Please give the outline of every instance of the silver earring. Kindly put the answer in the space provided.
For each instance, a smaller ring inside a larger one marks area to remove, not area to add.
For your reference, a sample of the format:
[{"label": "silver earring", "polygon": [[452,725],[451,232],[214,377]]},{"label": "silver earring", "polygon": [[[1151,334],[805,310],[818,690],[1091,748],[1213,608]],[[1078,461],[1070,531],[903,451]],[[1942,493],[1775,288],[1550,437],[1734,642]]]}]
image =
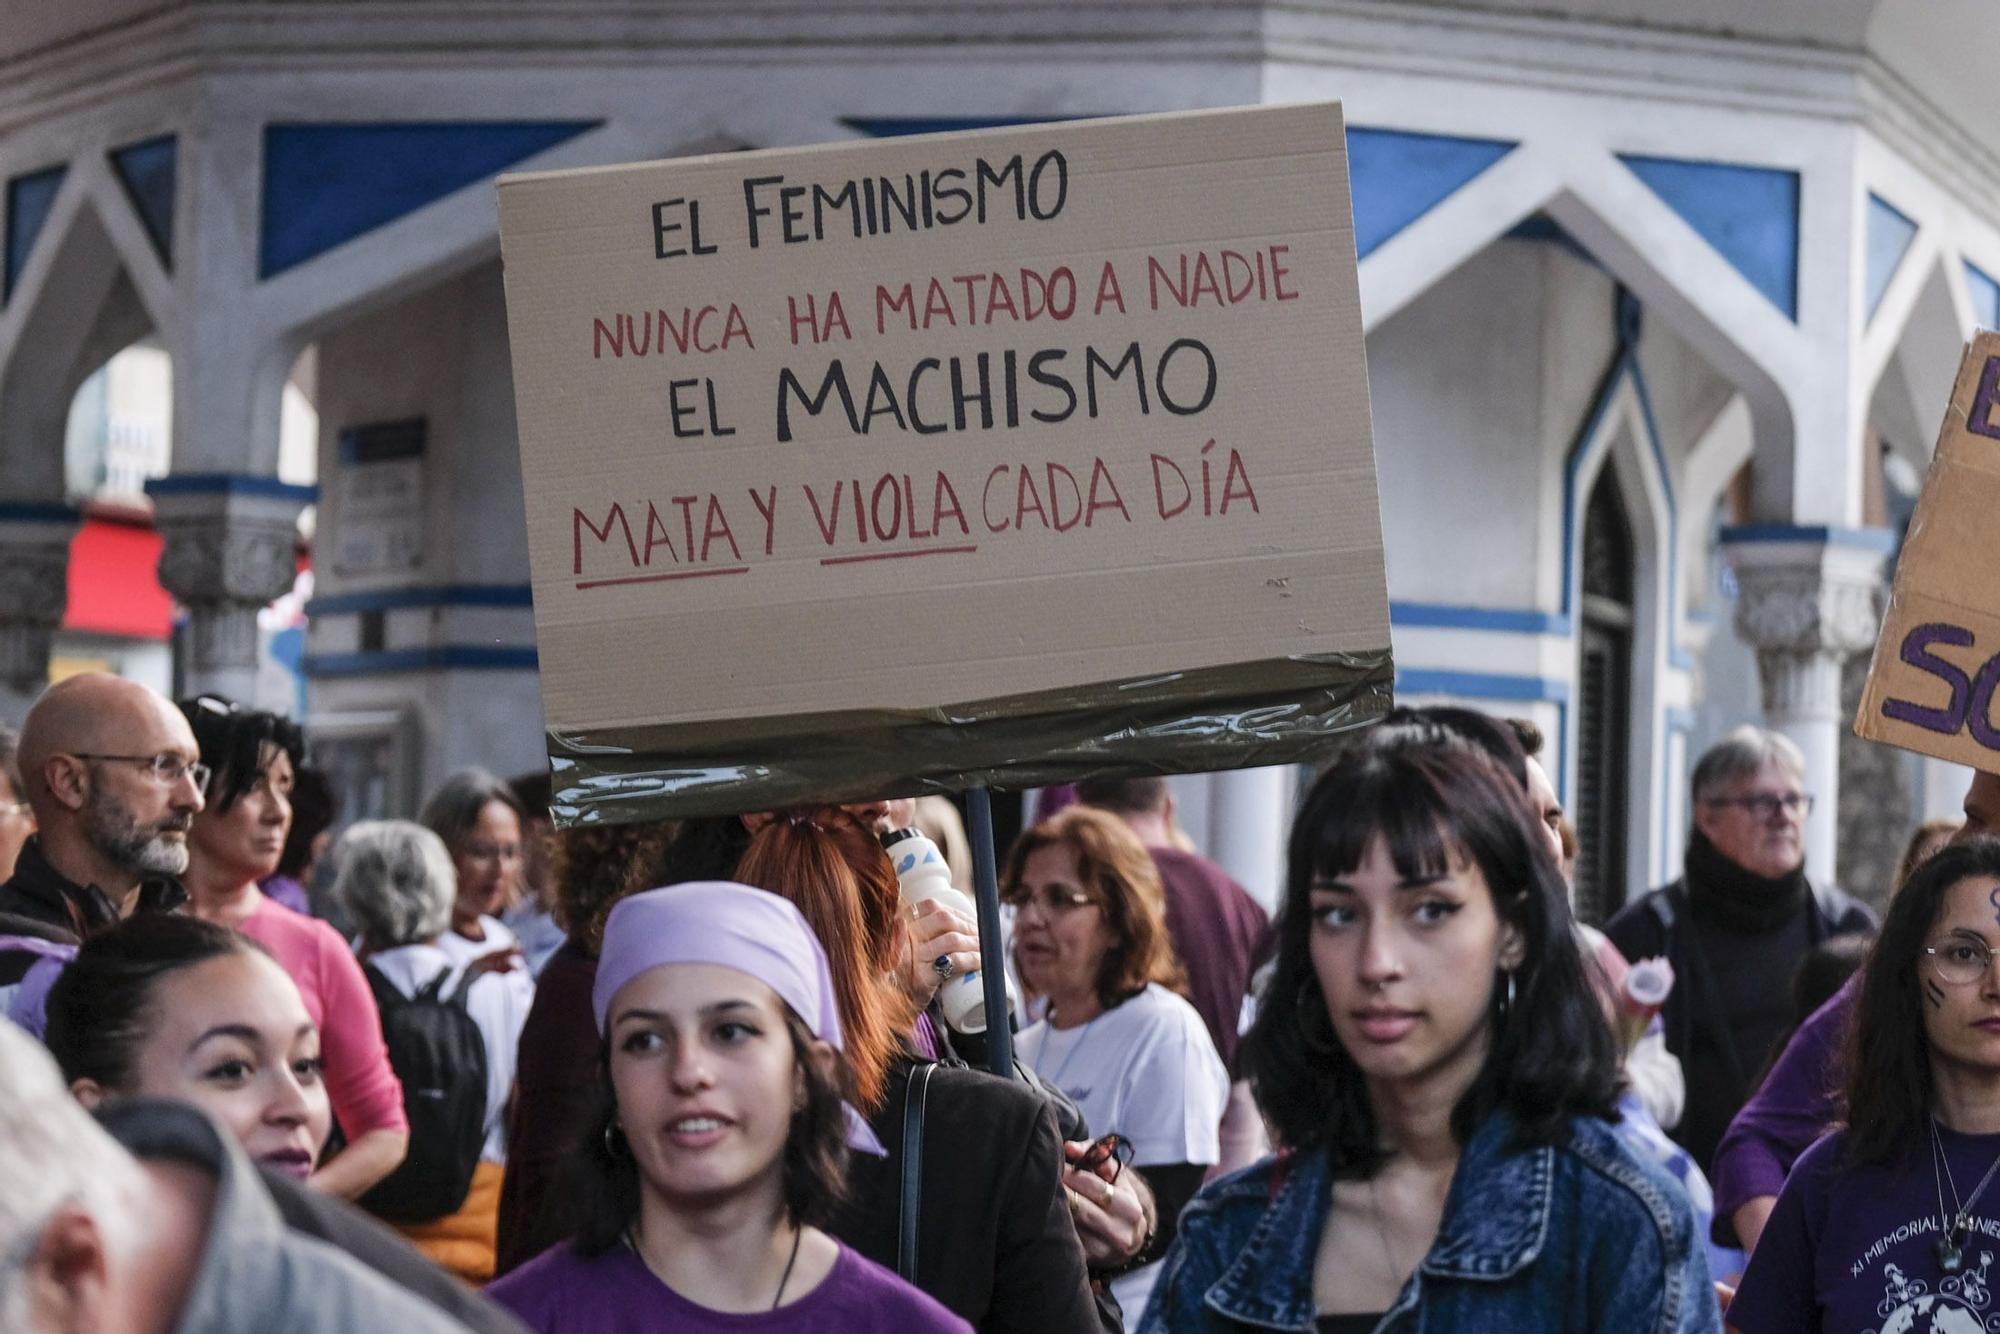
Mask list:
[{"label": "silver earring", "polygon": [[623,1156],[622,1134],[618,1125],[615,1121],[606,1125],[603,1135],[603,1143],[607,1156],[615,1160]]},{"label": "silver earring", "polygon": [[1504,1022],[1511,1014],[1514,1008],[1517,996],[1515,971],[1505,970],[1501,973],[1506,986],[1500,1002],[1499,1017]]}]

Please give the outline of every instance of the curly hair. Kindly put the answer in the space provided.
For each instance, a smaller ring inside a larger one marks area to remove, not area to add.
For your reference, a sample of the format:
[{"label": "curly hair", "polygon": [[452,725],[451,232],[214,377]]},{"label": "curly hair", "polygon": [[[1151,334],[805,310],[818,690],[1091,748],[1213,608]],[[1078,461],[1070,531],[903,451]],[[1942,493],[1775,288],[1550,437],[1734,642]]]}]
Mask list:
[{"label": "curly hair", "polygon": [[1017,896],[1029,856],[1043,847],[1058,846],[1070,849],[1076,860],[1079,879],[1097,898],[1114,941],[1100,965],[1095,988],[1100,1005],[1111,1009],[1153,982],[1185,995],[1188,981],[1165,927],[1165,889],[1154,861],[1139,838],[1118,816],[1077,804],[1023,832],[1011,850],[1000,882],[1003,899]]},{"label": "curly hair", "polygon": [[578,826],[555,832],[550,866],[555,890],[553,917],[568,935],[595,955],[601,947],[605,923],[613,906],[625,896],[664,884],[660,868],[676,827],[671,821],[635,824]]},{"label": "curly hair", "polygon": [[1380,1168],[1383,1154],[1364,1075],[1331,1028],[1327,1001],[1312,960],[1310,889],[1316,878],[1346,875],[1361,863],[1375,838],[1383,839],[1399,874],[1410,879],[1435,875],[1462,858],[1478,868],[1492,894],[1497,917],[1517,930],[1524,947],[1512,1013],[1499,1018],[1497,977],[1466,980],[1492,991],[1493,1037],[1479,1072],[1452,1110],[1451,1129],[1461,1145],[1496,1110],[1511,1114],[1516,1144],[1553,1143],[1573,1115],[1611,1119],[1621,1077],[1618,1055],[1574,937],[1564,883],[1546,843],[1533,830],[1517,777],[1481,748],[1450,743],[1361,746],[1344,755],[1314,786],[1293,825],[1275,965],[1256,1021],[1240,1048],[1240,1060],[1279,1142],[1292,1150],[1325,1146],[1336,1176],[1369,1178]]}]

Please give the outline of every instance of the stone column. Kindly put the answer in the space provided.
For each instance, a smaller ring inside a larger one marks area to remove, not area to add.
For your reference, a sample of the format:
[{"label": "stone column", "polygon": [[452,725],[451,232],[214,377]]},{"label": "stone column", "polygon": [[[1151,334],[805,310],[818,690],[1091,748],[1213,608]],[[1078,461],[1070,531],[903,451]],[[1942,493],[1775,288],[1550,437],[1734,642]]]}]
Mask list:
[{"label": "stone column", "polygon": [[189,694],[211,692],[246,703],[253,699],[259,660],[258,612],[293,586],[297,572],[297,519],[315,494],[314,488],[288,485],[271,478],[225,474],[169,476],[147,484],[164,544],[158,568],[159,583],[187,610],[190,620],[182,672],[184,688]]},{"label": "stone column", "polygon": [[1211,777],[1208,854],[1272,911],[1282,898],[1285,847],[1294,807],[1295,770],[1287,765],[1217,773]]},{"label": "stone column", "polygon": [[53,641],[66,608],[69,547],[80,525],[74,511],[63,505],[0,504],[0,722],[18,729],[28,709],[46,685]]},{"label": "stone column", "polygon": [[1805,789],[1816,798],[1806,829],[1807,868],[1816,879],[1829,881],[1837,877],[1836,828],[1839,793],[1839,749],[1842,730],[1851,724],[1840,702],[1842,666],[1850,656],[1872,650],[1879,630],[1884,561],[1893,536],[1883,531],[1754,525],[1724,532],[1724,546],[1732,561],[1740,591],[1735,614],[1736,631],[1757,652],[1766,724],[1786,734],[1800,747],[1806,762]]}]

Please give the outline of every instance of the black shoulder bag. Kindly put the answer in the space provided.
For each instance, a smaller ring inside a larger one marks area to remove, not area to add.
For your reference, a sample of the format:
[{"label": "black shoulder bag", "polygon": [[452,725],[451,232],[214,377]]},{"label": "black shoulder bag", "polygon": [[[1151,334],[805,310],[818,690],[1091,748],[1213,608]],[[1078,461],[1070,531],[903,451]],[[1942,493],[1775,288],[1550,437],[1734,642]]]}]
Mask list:
[{"label": "black shoulder bag", "polygon": [[920,1219],[923,1152],[923,1134],[928,1083],[936,1064],[926,1063],[912,1068],[906,1088],[903,1113],[902,1160],[897,1265],[897,1275],[913,1285],[917,1283],[918,1243]]}]

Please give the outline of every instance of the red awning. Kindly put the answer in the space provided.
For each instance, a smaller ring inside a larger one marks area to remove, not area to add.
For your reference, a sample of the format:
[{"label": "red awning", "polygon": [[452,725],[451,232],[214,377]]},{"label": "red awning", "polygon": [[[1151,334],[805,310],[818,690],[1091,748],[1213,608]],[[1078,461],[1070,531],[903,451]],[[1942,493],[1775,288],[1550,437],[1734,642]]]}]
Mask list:
[{"label": "red awning", "polygon": [[72,542],[68,571],[68,603],[62,624],[63,629],[159,641],[169,639],[174,611],[171,596],[159,585],[156,572],[163,541],[146,515],[89,513]]}]

